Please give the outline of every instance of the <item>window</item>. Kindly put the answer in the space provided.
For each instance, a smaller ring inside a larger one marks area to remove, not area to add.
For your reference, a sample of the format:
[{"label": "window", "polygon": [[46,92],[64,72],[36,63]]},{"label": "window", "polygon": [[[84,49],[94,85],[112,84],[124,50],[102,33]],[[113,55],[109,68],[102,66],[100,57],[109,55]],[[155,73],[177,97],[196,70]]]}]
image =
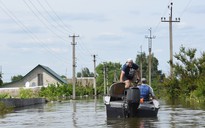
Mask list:
[{"label": "window", "polygon": [[43,74],[38,74],[38,86],[43,86]]}]

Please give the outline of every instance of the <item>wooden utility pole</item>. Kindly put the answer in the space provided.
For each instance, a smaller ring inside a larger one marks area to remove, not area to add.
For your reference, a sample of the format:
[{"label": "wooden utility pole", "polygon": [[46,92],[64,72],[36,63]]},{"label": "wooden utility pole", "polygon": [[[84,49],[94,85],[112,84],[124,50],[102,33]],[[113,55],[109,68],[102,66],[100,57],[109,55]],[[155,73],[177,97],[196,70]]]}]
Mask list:
[{"label": "wooden utility pole", "polygon": [[118,80],[117,72],[116,67],[116,63],[114,63],[114,77],[113,82],[117,82]]},{"label": "wooden utility pole", "polygon": [[141,52],[140,50],[140,77],[142,80],[143,75],[142,77],[142,65],[143,61],[142,56],[142,44],[140,47]]},{"label": "wooden utility pole", "polygon": [[72,56],[73,64],[72,62],[73,70],[73,75],[72,79],[73,89],[73,93],[72,98],[75,99],[76,99],[76,95],[75,91],[76,77],[75,76],[76,72],[75,74],[76,64],[75,51],[75,45],[77,45],[76,41],[75,43],[75,38],[80,36],[76,36],[74,33],[73,36],[68,36],[72,38],[72,43],[70,44],[74,47],[72,49],[73,53]]},{"label": "wooden utility pole", "polygon": [[106,95],[106,73],[107,75],[106,70],[107,70],[106,67],[106,63],[104,63],[103,68],[104,80],[104,95]]},{"label": "wooden utility pole", "polygon": [[152,36],[151,29],[152,28],[148,29],[150,31],[150,35],[149,36],[145,36],[145,38],[148,38],[148,42],[149,56],[149,84],[151,87],[151,68],[152,62],[151,64],[152,60],[151,62],[152,58],[151,52],[152,48],[152,39],[155,39],[155,36]]},{"label": "wooden utility pole", "polygon": [[167,7],[170,9],[170,13],[169,20],[165,20],[167,19],[165,17],[161,17],[161,22],[169,22],[169,29],[170,43],[170,75],[172,78],[173,74],[173,44],[172,29],[172,22],[180,22],[180,18],[175,18],[175,20],[172,20],[172,9],[173,3],[172,3]]},{"label": "wooden utility pole", "polygon": [[94,95],[97,96],[96,82],[96,55],[93,55],[94,69]]}]

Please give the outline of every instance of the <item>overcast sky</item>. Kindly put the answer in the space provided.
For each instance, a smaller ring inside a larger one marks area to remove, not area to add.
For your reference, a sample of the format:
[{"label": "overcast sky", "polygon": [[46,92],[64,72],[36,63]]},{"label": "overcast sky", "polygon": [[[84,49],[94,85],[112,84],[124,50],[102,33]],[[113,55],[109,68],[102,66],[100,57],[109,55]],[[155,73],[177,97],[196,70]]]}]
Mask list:
[{"label": "overcast sky", "polygon": [[77,43],[76,50],[77,72],[86,66],[93,72],[93,59],[91,55],[97,54],[97,64],[101,63],[105,61],[119,62],[123,64],[127,58],[132,58],[135,60],[136,56],[140,51],[140,47],[142,44],[142,51],[148,53],[148,40],[144,37],[149,34],[148,28],[152,28],[152,34],[157,37],[152,40],[152,51],[154,55],[159,61],[159,67],[165,74],[169,73],[169,46],[169,27],[168,23],[161,22],[161,17],[169,18],[170,11],[167,6],[173,1],[173,19],[180,17],[180,23],[173,23],[173,41],[174,53],[178,52],[181,45],[190,48],[196,48],[198,57],[204,51],[205,43],[205,1],[203,0],[143,0],[55,0],[0,0],[0,64],[2,68],[4,82],[9,82],[12,76],[17,75],[25,75],[39,64],[46,65],[60,75],[72,76],[72,47],[71,43],[72,39],[68,36],[75,34],[81,36],[75,39]]}]

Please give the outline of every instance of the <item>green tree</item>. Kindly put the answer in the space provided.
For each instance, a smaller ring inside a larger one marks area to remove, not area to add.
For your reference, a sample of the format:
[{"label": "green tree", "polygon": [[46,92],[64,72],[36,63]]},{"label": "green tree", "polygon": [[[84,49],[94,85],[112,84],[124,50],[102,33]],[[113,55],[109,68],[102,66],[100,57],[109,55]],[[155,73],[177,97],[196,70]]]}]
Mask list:
[{"label": "green tree", "polygon": [[108,85],[111,85],[114,81],[115,83],[114,78],[114,77],[119,79],[121,68],[121,64],[119,63],[109,62],[105,62],[100,64],[96,67],[97,76],[97,80],[96,78],[97,84],[99,86],[104,85],[104,69],[106,66],[107,77],[108,81]]},{"label": "green tree", "polygon": [[64,75],[62,75],[61,78],[65,79],[68,78]]},{"label": "green tree", "polygon": [[196,50],[197,49],[187,49],[186,51],[185,47],[182,46],[180,49],[179,53],[174,56],[178,61],[173,65],[174,69],[175,78],[176,76],[180,82],[180,89],[185,96],[189,96],[191,91],[195,90],[197,88],[196,81],[194,81],[198,78],[199,74],[197,65],[198,62],[196,56],[195,58]]},{"label": "green tree", "polygon": [[11,79],[12,82],[14,82],[22,79],[24,77],[21,75],[16,75],[18,76],[13,76]]},{"label": "green tree", "polygon": [[[149,69],[148,67],[149,63],[148,65],[149,61],[149,55],[146,56],[146,53],[144,52],[141,54],[137,54],[137,56],[135,62],[139,67],[141,62],[142,62],[142,77],[148,78]],[[159,63],[157,58],[153,56],[155,55],[153,54],[151,55],[152,57],[151,63],[152,61],[151,70],[151,74],[152,80],[159,78],[159,76],[164,76],[164,73],[163,75],[161,70],[158,70],[158,67]]]},{"label": "green tree", "polygon": [[81,72],[77,72],[77,77],[81,77],[82,76]]},{"label": "green tree", "polygon": [[196,52],[197,50],[193,48],[187,49],[185,47],[181,46],[179,53],[175,54],[174,56],[177,60],[177,61],[174,65],[173,63],[174,73],[174,77],[172,78],[167,78],[163,84],[165,85],[168,94],[172,97],[191,98],[198,99],[196,100],[201,100],[205,101],[204,99],[205,97],[205,85],[204,80],[205,82],[204,74],[205,76],[205,53],[202,53],[202,56],[198,58],[196,58]]},{"label": "green tree", "polygon": [[93,77],[94,75],[94,73],[90,72],[88,68],[86,67],[82,69],[81,72],[77,72],[77,77]]},{"label": "green tree", "polygon": [[148,77],[148,64],[147,57],[145,53],[145,52],[142,53],[137,55],[135,62],[139,67],[141,62],[142,62],[142,77],[145,77],[143,78],[147,77],[148,79],[147,75]]}]

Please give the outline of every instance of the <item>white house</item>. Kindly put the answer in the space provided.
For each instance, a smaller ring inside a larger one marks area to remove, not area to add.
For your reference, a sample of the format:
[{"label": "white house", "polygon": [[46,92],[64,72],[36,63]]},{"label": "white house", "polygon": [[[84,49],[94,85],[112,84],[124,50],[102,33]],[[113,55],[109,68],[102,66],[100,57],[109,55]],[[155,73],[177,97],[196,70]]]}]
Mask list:
[{"label": "white house", "polygon": [[40,65],[38,65],[32,70],[24,76],[21,80],[9,83],[7,83],[3,86],[6,88],[13,87],[33,87],[44,86],[48,86],[50,84],[57,84],[55,83],[63,84],[67,84],[68,82],[52,70],[50,68],[39,64]]}]

